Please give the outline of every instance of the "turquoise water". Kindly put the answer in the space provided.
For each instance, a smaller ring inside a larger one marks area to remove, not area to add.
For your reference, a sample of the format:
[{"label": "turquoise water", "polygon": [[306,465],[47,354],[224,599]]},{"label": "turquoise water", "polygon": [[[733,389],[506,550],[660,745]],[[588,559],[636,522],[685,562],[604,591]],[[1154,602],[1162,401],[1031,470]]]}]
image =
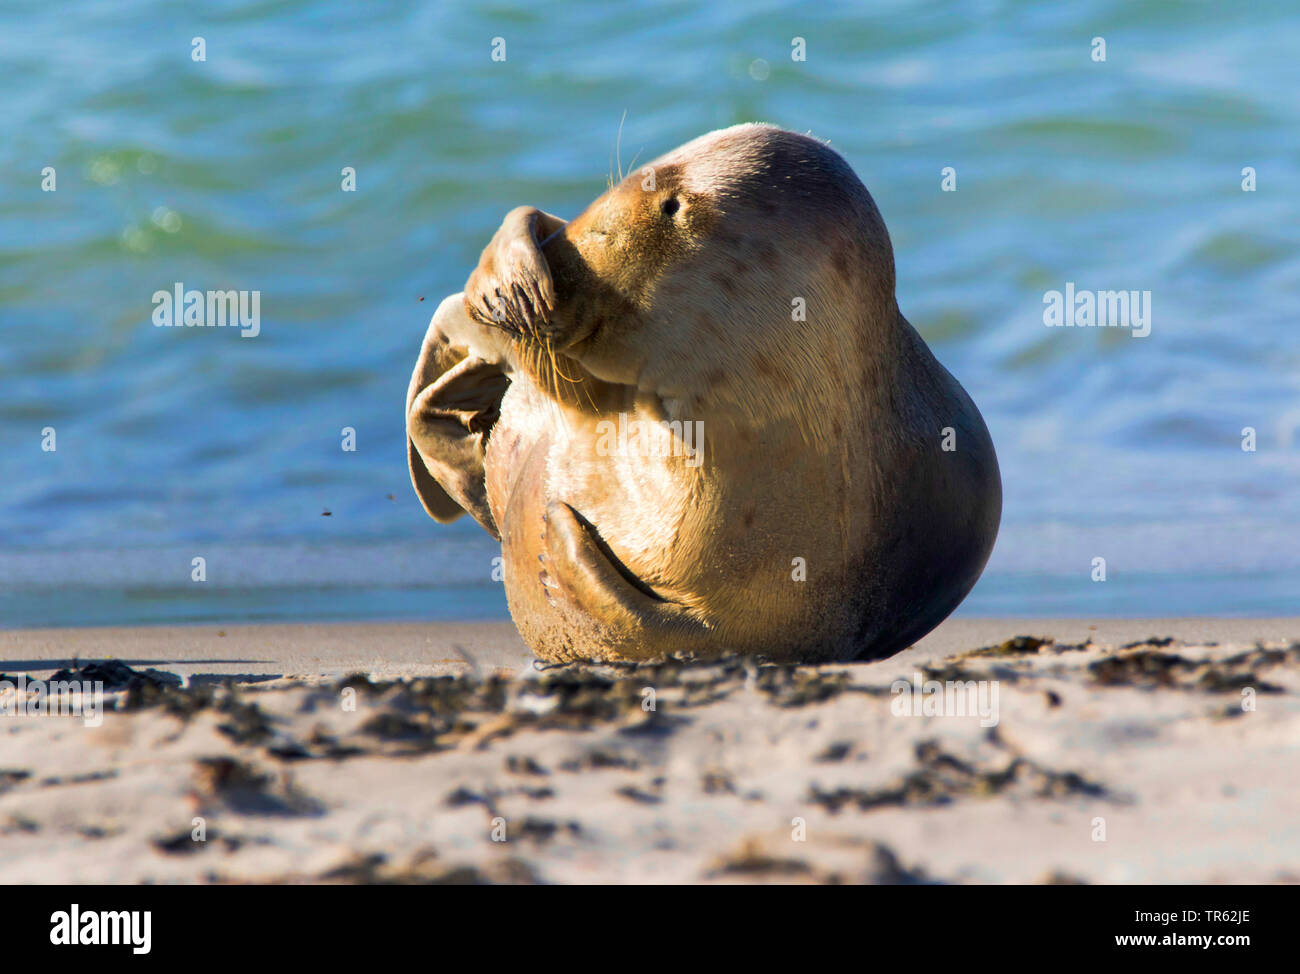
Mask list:
[{"label": "turquoise water", "polygon": [[[894,238],[900,306],[980,404],[999,450],[1005,486],[1004,528],[986,575],[961,610],[966,615],[1282,614],[1300,612],[1300,96],[1300,17],[1294,3],[1153,2],[794,4],[548,4],[8,2],[0,19],[0,626],[329,618],[505,618],[504,596],[490,576],[494,544],[468,520],[440,529],[423,514],[407,482],[402,406],[411,366],[436,300],[459,287],[506,210],[525,203],[570,217],[601,191],[617,158],[646,160],[714,127],[761,119],[830,139],[872,190]],[[1043,294],[1071,281],[1081,288],[1151,290],[1151,333],[1043,326]],[[153,327],[153,293],[175,286],[261,291],[261,332]],[[341,192],[342,167],[355,168],[357,192]],[[192,558],[206,558],[206,582],[191,581]],[[356,429],[356,452],[340,449],[342,427]],[[1257,451],[1241,450],[1243,427],[1257,429]],[[940,191],[945,166],[956,169],[957,191]],[[1106,558],[1107,581],[1092,581],[1093,558]],[[1257,191],[1242,192],[1245,166],[1257,170]],[[1104,64],[1089,57],[1097,35],[1107,41]],[[791,60],[793,37],[806,39],[806,61]],[[43,168],[55,168],[56,191],[41,191]],[[506,39],[506,61],[491,60],[494,37]],[[193,37],[205,39],[206,61],[191,59]],[[45,428],[55,429],[56,451],[41,450]]]}]

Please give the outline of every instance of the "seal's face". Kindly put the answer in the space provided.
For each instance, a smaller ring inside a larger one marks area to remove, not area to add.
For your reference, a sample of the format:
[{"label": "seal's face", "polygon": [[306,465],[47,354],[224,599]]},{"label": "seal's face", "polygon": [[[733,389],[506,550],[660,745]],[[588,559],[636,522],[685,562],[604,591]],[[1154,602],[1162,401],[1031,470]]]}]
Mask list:
[{"label": "seal's face", "polygon": [[840,157],[818,140],[766,126],[747,125],[708,134],[630,173],[568,223],[538,224],[532,245],[547,270],[554,303],[518,333],[521,341],[562,355],[602,381],[653,389],[685,399],[724,395],[736,375],[759,373],[775,383],[802,383],[809,361],[852,356],[854,351],[831,343],[835,330],[802,324],[846,307],[845,294],[853,295],[866,316],[884,318],[893,313],[893,257],[885,227],[866,189]]},{"label": "seal's face", "polygon": [[542,243],[541,250],[554,280],[557,304],[544,337],[606,381],[629,383],[635,378],[643,357],[632,350],[653,340],[654,322],[666,305],[664,286],[674,268],[686,264],[705,246],[718,222],[718,212],[710,193],[687,185],[682,164],[651,165],[629,176],[595,200],[581,214]]},{"label": "seal's face", "polygon": [[516,341],[518,365],[555,399],[577,404],[600,401],[585,378],[657,397],[687,419],[728,416],[750,429],[797,419],[810,439],[830,441],[843,414],[875,368],[866,359],[889,345],[870,338],[896,329],[893,255],[886,229],[870,195],[845,161],[820,140],[764,125],[742,125],[703,136],[630,173],[568,224],[535,208],[519,208],[508,215],[465,286],[466,309],[478,322],[506,329]]}]

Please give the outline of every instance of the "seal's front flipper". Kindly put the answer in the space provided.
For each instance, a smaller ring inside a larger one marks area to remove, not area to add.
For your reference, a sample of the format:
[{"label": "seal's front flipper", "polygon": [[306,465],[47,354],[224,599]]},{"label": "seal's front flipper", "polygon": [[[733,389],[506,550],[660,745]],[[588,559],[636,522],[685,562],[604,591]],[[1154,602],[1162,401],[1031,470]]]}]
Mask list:
[{"label": "seal's front flipper", "polygon": [[537,336],[548,322],[557,302],[550,268],[540,246],[549,236],[566,226],[566,221],[533,207],[518,207],[510,211],[482,254],[478,265],[466,282],[465,301],[468,314],[481,324],[494,325],[516,336],[526,335]]},{"label": "seal's front flipper", "polygon": [[712,630],[683,605],[660,598],[622,566],[606,548],[593,529],[575,510],[565,503],[553,501],[546,508],[546,548],[549,573],[558,583],[571,603],[597,623],[605,639],[619,642],[617,657],[627,659],[658,657],[666,652],[702,654],[717,651]]},{"label": "seal's front flipper", "polygon": [[408,389],[406,416],[408,436],[408,460],[412,482],[425,510],[440,523],[452,522],[467,510],[495,537],[500,538],[487,502],[484,478],[484,454],[488,437],[498,417],[501,402],[510,381],[493,336],[474,334],[477,327],[465,317],[463,294],[456,294],[444,300],[432,319]]}]

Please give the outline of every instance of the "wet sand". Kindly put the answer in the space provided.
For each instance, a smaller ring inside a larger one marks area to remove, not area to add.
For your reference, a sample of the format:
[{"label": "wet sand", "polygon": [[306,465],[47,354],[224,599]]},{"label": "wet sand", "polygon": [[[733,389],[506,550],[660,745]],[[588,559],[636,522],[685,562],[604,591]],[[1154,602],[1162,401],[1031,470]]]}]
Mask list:
[{"label": "wet sand", "polygon": [[[537,670],[510,624],[291,625],[0,632],[0,671],[11,681],[107,658],[127,666],[83,673],[111,677],[103,723],[94,728],[73,717],[0,717],[0,882],[1009,882],[1175,883],[1300,881],[1300,775],[1300,620],[955,620],[890,661],[816,667],[757,667],[740,662]],[[980,688],[985,695],[934,700],[941,713],[907,715],[891,683],[920,679]],[[963,699],[997,705],[983,714],[941,712]]]}]

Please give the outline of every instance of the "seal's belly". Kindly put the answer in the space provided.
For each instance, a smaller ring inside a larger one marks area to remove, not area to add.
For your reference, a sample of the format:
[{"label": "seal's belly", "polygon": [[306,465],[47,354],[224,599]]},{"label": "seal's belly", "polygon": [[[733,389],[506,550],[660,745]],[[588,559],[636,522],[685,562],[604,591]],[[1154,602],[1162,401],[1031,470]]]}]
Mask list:
[{"label": "seal's belly", "polygon": [[554,630],[572,626],[577,609],[566,597],[566,584],[575,570],[548,552],[546,505],[556,500],[570,506],[599,541],[611,563],[641,591],[682,606],[708,611],[708,602],[720,593],[717,555],[728,547],[713,542],[721,519],[716,489],[704,481],[695,430],[667,427],[632,402],[627,410],[596,415],[563,408],[517,374],[501,405],[501,415],[490,437],[485,466],[489,501],[502,538],[507,594],[513,615],[522,628]]},{"label": "seal's belly", "polygon": [[[591,610],[597,596],[582,569],[548,542],[547,508],[553,501],[568,505],[595,539],[612,569],[640,593],[687,613],[706,627],[720,647],[765,642],[776,653],[784,642],[830,621],[826,608],[809,600],[829,591],[829,578],[843,567],[821,544],[812,558],[809,543],[825,526],[826,514],[805,503],[799,516],[777,509],[791,474],[771,462],[779,446],[760,437],[733,435],[714,445],[699,430],[667,425],[652,407],[632,402],[627,409],[589,413],[564,409],[518,375],[505,396],[487,451],[486,474],[492,514],[501,531],[507,595],[513,617],[530,645],[551,659],[601,654],[601,648],[573,643],[594,640],[593,619],[607,613]],[[800,482],[818,495],[828,492],[819,475],[803,470]],[[750,552],[756,539],[777,554],[758,560]]]}]

